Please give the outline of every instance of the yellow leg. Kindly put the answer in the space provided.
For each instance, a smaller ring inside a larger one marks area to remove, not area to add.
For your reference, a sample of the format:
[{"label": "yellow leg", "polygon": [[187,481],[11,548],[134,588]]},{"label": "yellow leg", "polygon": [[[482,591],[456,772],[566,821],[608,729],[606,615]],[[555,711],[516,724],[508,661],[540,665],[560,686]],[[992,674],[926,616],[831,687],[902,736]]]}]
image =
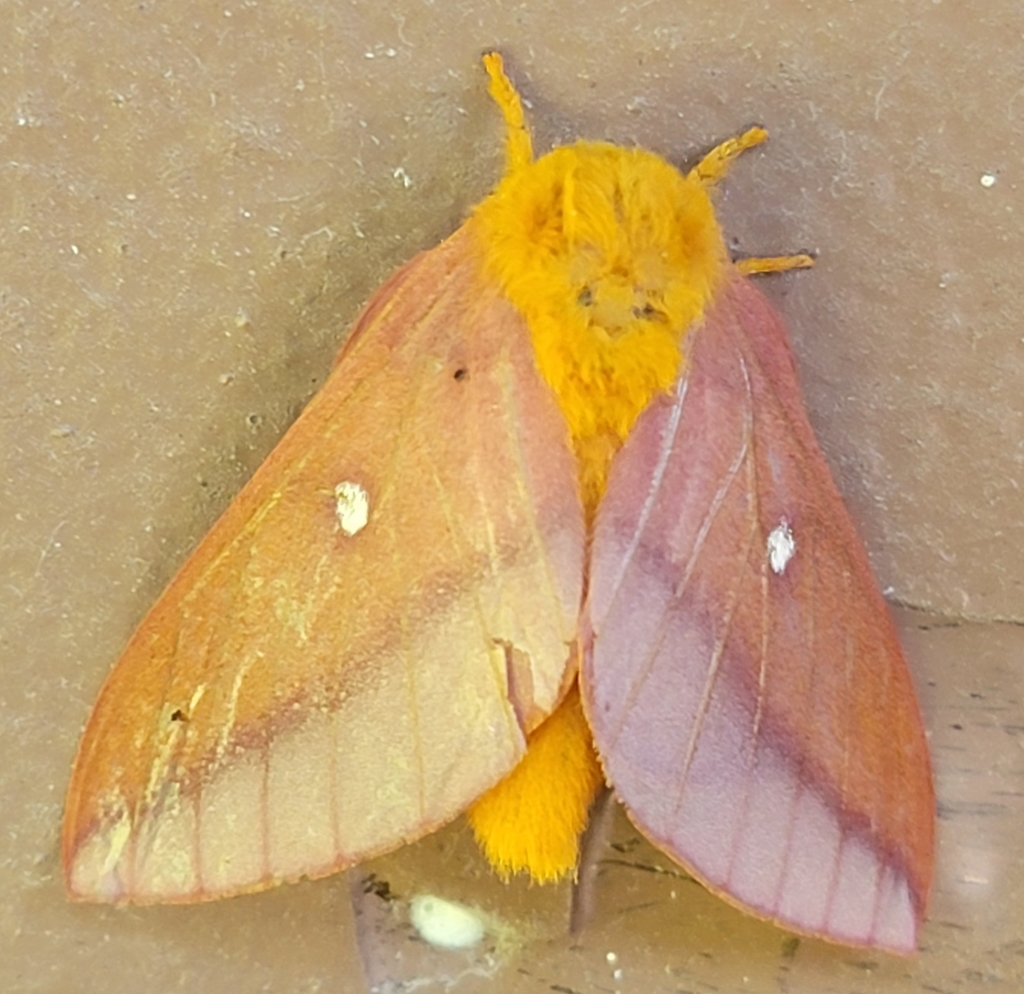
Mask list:
[{"label": "yellow leg", "polygon": [[[734,159],[745,151],[762,143],[768,138],[768,131],[756,125],[740,135],[720,143],[701,159],[691,172],[706,186],[713,185],[726,174]],[[782,256],[745,258],[735,262],[736,268],[744,275],[766,274],[813,267],[814,259],[806,253]]]},{"label": "yellow leg", "polygon": [[713,185],[726,174],[733,160],[745,151],[762,143],[768,138],[768,132],[763,128],[755,126],[740,135],[722,142],[705,155],[690,173],[706,185]]},{"label": "yellow leg", "polygon": [[795,269],[809,268],[815,265],[814,258],[806,254],[793,254],[795,255],[764,257],[754,257],[737,260],[733,265],[744,275],[751,275],[783,272]]},{"label": "yellow leg", "polygon": [[490,79],[489,92],[503,114],[506,126],[506,171],[511,173],[533,162],[532,142],[530,132],[525,120],[521,100],[516,90],[504,71],[501,55],[495,52],[489,52],[483,56],[483,65]]}]

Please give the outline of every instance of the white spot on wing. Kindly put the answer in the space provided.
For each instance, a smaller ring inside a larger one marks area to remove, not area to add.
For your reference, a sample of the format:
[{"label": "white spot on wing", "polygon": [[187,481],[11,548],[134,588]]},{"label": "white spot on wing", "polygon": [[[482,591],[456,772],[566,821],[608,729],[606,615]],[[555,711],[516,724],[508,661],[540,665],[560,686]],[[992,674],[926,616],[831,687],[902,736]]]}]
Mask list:
[{"label": "white spot on wing", "polygon": [[781,575],[796,552],[796,545],[793,533],[784,517],[781,522],[770,533],[767,540],[767,553],[770,565],[774,573]]},{"label": "white spot on wing", "polygon": [[335,485],[334,492],[336,504],[336,514],[342,531],[348,536],[354,536],[364,528],[368,522],[369,514],[369,496],[367,492],[360,484],[350,481],[344,481]]}]

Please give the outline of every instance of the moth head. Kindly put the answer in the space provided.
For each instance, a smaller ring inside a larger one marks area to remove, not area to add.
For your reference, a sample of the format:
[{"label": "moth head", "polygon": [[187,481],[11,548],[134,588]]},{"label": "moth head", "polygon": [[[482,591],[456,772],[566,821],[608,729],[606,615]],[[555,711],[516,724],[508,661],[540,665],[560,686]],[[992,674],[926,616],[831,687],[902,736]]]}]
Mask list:
[{"label": "moth head", "polygon": [[653,153],[601,143],[580,142],[552,151],[540,159],[509,174],[478,211],[491,252],[491,263],[506,294],[530,317],[531,302],[542,298],[597,334],[613,340],[632,335],[669,332],[678,337],[699,318],[725,272],[726,251],[707,191],[697,176],[686,175]]},{"label": "moth head", "polygon": [[694,174],[685,174],[651,152],[580,141],[510,170],[492,195],[477,208],[473,223],[482,255],[484,279],[495,284],[527,319],[539,371],[557,394],[575,443],[600,436],[623,440],[640,412],[657,393],[668,390],[678,375],[686,331],[697,324],[727,273],[727,251],[704,183]]}]

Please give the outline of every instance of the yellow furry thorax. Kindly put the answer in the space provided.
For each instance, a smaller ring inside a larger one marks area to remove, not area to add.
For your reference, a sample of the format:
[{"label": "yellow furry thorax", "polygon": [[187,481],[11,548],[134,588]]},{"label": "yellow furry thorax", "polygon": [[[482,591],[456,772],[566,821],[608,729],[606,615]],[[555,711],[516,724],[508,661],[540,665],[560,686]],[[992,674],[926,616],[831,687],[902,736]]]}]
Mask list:
[{"label": "yellow furry thorax", "polygon": [[478,206],[473,220],[483,255],[485,278],[493,280],[527,320],[539,371],[558,399],[578,455],[584,503],[591,513],[603,492],[607,465],[642,411],[658,392],[668,390],[679,375],[684,335],[700,319],[726,273],[727,253],[705,185],[695,173],[684,174],[659,157],[643,150],[584,141],[557,149],[534,161],[511,166],[493,194]]}]

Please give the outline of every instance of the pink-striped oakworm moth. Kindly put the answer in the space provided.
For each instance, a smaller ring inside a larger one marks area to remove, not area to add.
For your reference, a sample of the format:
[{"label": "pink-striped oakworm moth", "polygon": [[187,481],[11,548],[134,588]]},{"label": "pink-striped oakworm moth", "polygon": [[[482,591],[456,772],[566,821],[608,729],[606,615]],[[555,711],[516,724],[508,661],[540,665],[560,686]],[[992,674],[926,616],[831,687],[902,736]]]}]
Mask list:
[{"label": "pink-striped oakworm moth", "polygon": [[731,263],[708,195],[736,155],[767,137],[758,127],[718,147],[687,173],[643,150],[582,141],[535,159],[519,99],[495,54],[484,59],[508,132],[506,175],[457,232],[393,273],[359,316],[326,383],[195,551],[141,623],[104,685],[82,738],[67,798],[62,847],[67,888],[74,898],[115,902],[188,902],[235,895],[343,869],[428,833],[466,812],[489,860],[502,876],[524,870],[541,882],[572,873],[588,806],[603,782],[611,785],[642,834],[724,899],[785,927],[843,943],[911,952],[925,911],[933,865],[934,793],[922,720],[892,622],[807,420],[784,327],[747,276],[807,263],[802,256]]}]

